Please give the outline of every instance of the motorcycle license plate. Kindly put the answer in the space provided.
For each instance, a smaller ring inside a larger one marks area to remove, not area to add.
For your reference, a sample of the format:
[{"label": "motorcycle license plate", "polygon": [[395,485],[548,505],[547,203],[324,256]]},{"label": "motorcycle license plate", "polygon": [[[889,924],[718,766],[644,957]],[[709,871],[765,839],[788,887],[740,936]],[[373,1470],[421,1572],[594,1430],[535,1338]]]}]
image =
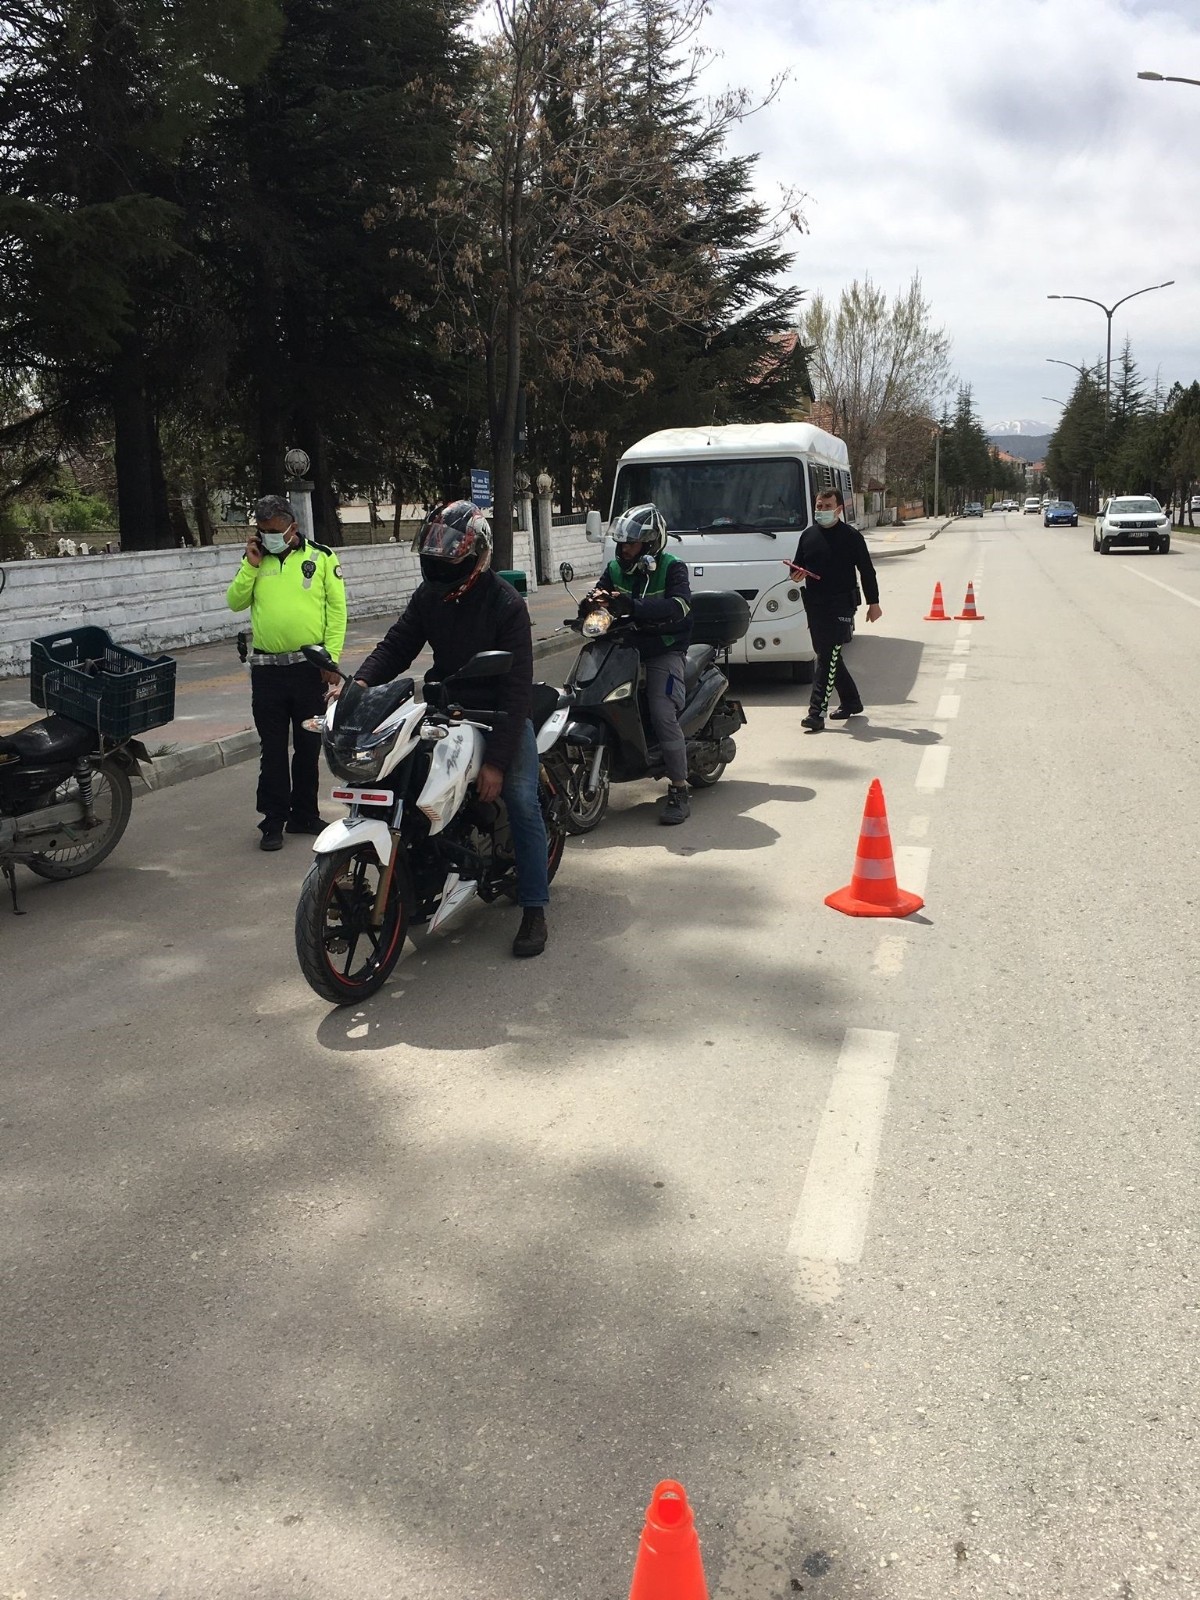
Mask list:
[{"label": "motorcycle license plate", "polygon": [[394,798],[393,792],[389,790],[362,788],[339,787],[332,790],[331,795],[333,800],[346,804],[357,804],[377,806],[392,806]]}]

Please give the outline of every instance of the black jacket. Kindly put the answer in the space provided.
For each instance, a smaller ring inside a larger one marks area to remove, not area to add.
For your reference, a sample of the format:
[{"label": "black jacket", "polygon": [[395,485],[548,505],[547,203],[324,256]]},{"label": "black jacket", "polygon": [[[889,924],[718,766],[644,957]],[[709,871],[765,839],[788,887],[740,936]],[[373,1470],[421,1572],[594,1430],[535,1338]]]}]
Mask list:
[{"label": "black jacket", "polygon": [[354,675],[370,685],[385,683],[404,673],[426,643],[432,648],[434,659],[428,678],[443,681],[481,650],[505,650],[513,653],[513,665],[506,677],[464,684],[463,697],[470,708],[503,712],[486,742],[484,761],[504,772],[510,763],[531,710],[533,673],[531,621],[525,600],[505,581],[488,569],[462,598],[448,602],[424,584],[416,589],[404,611]]},{"label": "black jacket", "polygon": [[[632,639],[642,659],[650,659],[670,651],[686,650],[690,642],[692,629],[690,584],[686,561],[672,555],[668,561],[663,594],[645,595],[652,578],[643,571],[636,571],[631,580],[630,598],[634,628]],[[610,575],[610,567],[606,566],[593,588],[609,594],[623,592]],[[589,608],[584,601],[579,609],[582,616]],[[664,641],[664,634],[672,639],[670,645]]]},{"label": "black jacket", "polygon": [[794,560],[817,576],[804,584],[805,610],[819,615],[852,616],[861,601],[857,579],[861,576],[862,592],[869,604],[879,604],[879,594],[877,576],[864,538],[859,530],[839,519],[833,527],[827,529],[813,523],[801,531]]}]

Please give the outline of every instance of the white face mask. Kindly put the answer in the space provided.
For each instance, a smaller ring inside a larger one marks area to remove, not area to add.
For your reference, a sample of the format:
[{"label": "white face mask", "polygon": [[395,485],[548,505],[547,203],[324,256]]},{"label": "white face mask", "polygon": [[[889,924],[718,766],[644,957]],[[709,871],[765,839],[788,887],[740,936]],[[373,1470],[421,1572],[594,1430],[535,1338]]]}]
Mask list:
[{"label": "white face mask", "polygon": [[287,534],[268,531],[263,531],[260,536],[267,552],[280,555],[288,548],[288,538]]},{"label": "white face mask", "polygon": [[818,525],[825,528],[829,528],[835,525],[839,519],[839,513],[835,510],[828,510],[820,509],[815,512],[815,519]]}]

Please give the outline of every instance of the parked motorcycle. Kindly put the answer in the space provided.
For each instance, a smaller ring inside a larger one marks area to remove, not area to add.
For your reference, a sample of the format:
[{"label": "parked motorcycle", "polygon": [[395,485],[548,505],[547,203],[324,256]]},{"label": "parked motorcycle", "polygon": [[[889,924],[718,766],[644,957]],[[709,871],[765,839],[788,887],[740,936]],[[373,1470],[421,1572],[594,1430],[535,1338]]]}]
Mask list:
[{"label": "parked motorcycle", "polygon": [[[641,660],[633,638],[632,619],[616,617],[599,605],[584,616],[565,619],[565,625],[581,635],[584,642],[568,678],[569,718],[561,741],[568,774],[564,782],[567,830],[578,835],[598,827],[608,808],[611,784],[666,776],[661,751],[652,738]],[[693,642],[685,653],[685,702],[679,721],[686,740],[689,782],[695,789],[715,785],[736,753],[734,734],[747,721],[741,703],[728,696],[728,680],[719,663],[720,653],[745,634],[750,622],[750,606],[737,592],[707,591],[692,595]],[[565,562],[560,572],[566,586],[573,574]]]},{"label": "parked motorcycle", "polygon": [[131,817],[133,799],[131,779],[150,758],[143,743],[132,735],[170,721],[174,714],[175,661],[168,656],[149,659],[114,643],[102,628],[86,627],[31,642],[31,699],[51,714],[0,739],[0,871],[7,880],[14,914],[19,914],[15,868],[19,863],[49,881],[72,879],[93,871],[117,846]]},{"label": "parked motorcycle", "polygon": [[[316,858],[302,886],[295,921],[296,949],[303,974],[317,994],[337,1005],[353,1004],[377,992],[394,969],[411,926],[425,924],[435,932],[477,895],[486,902],[516,895],[516,858],[505,802],[481,802],[471,787],[483,763],[487,735],[499,713],[464,708],[472,684],[507,674],[513,662],[509,652],[486,650],[442,683],[427,682],[419,694],[411,676],[367,688],[344,676],[341,693],[314,723],[321,731],[326,761],[339,782],[331,797],[349,806],[349,815],[329,825],[314,841]],[[568,719],[560,690],[534,685],[533,720],[542,761],[539,788],[547,835],[549,877],[555,877],[566,841],[565,804],[552,754]],[[325,649],[313,645],[304,654],[327,672],[336,670]]]}]

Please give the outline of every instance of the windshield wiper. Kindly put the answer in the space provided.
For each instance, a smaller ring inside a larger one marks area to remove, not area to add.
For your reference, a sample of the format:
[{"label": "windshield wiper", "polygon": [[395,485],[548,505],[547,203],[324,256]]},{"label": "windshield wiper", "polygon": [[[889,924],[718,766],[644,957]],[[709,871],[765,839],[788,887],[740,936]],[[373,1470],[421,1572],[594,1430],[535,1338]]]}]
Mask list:
[{"label": "windshield wiper", "polygon": [[718,519],[706,528],[697,530],[702,534],[708,532],[761,533],[773,539],[777,538],[777,533],[769,528],[730,519]]}]

